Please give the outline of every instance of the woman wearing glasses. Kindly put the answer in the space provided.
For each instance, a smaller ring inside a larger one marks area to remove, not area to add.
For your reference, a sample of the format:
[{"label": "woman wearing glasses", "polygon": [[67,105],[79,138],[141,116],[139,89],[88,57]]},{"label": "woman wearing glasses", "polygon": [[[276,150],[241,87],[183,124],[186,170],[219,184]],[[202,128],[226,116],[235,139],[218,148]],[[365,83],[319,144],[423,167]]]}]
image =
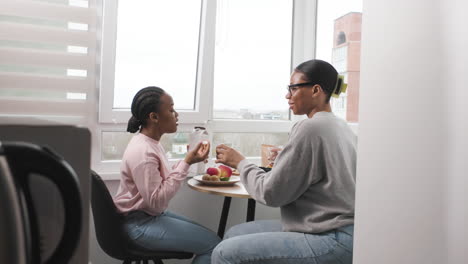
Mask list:
[{"label": "woman wearing glasses", "polygon": [[309,60],[297,66],[291,76],[286,97],[291,110],[296,115],[307,115],[308,118],[295,124],[291,131],[289,140],[275,160],[275,165],[271,171],[265,172],[245,159],[239,152],[224,145],[217,146],[217,162],[236,168],[240,171],[243,184],[251,196],[257,201],[270,207],[281,207],[281,221],[273,220],[255,221],[234,226],[226,233],[225,240],[216,247],[212,256],[212,263],[344,263],[352,263],[356,160],[356,137],[345,121],[335,116],[330,105],[330,97],[339,95],[346,86],[334,67],[325,61],[317,60]]}]

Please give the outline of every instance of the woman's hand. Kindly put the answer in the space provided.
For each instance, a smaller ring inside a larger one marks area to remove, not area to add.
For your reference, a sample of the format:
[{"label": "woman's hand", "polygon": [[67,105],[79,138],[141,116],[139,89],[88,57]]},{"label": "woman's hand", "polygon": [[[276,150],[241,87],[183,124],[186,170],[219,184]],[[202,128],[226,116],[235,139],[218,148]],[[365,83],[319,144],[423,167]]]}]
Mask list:
[{"label": "woman's hand", "polygon": [[210,144],[207,140],[202,142],[198,143],[198,145],[192,150],[188,152],[185,158],[185,162],[189,164],[190,165],[203,161],[206,163],[209,155],[210,148]]},{"label": "woman's hand", "polygon": [[268,148],[268,150],[269,153],[267,159],[269,162],[272,167],[279,153],[280,152],[282,151],[282,147],[272,147]]},{"label": "woman's hand", "polygon": [[233,168],[237,168],[238,164],[243,160],[246,158],[239,152],[238,151],[223,144],[216,146],[216,163],[221,163]]}]

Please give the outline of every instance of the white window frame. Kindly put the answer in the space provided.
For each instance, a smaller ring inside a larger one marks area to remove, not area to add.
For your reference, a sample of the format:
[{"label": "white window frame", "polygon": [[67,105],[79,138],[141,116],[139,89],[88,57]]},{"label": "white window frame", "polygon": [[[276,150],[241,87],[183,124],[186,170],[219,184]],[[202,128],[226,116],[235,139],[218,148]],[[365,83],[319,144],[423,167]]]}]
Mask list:
[{"label": "white window frame", "polygon": [[[195,107],[195,111],[179,110],[179,124],[178,132],[190,132],[195,125],[203,125],[212,133],[228,132],[233,133],[288,133],[295,122],[306,117],[291,115],[290,120],[243,120],[213,119],[214,64],[216,21],[216,0],[203,0],[200,30],[200,40],[199,47]],[[103,14],[102,47],[107,47],[101,51],[101,76],[99,85],[100,89],[98,122],[95,135],[93,151],[93,167],[104,175],[109,175],[105,178],[118,178],[117,172],[121,161],[101,161],[101,132],[120,131],[125,131],[127,123],[131,115],[130,110],[112,109],[114,93],[113,89],[114,85],[115,55],[116,48],[117,16],[118,1],[110,0],[103,0]],[[317,0],[293,0],[293,21],[291,55],[291,71],[295,65],[315,57],[316,19],[317,15]]]},{"label": "white window frame", "polygon": [[[266,121],[258,120],[254,121],[248,120],[244,121],[218,120],[212,118],[213,105],[214,77],[213,79],[214,66],[216,14],[216,0],[203,0],[200,30],[199,57],[197,68],[197,79],[195,105],[195,111],[179,110],[179,123],[192,124],[213,122],[215,127],[221,127],[232,121],[236,128],[240,126],[248,129],[268,131],[277,127],[281,131],[290,128],[290,125],[281,125],[285,122],[290,123],[292,121]],[[104,0],[103,33],[102,46],[107,48],[102,50],[102,55],[99,108],[99,123],[126,123],[131,116],[130,109],[113,109],[116,43],[118,1]],[[291,57],[291,64],[295,65],[301,62],[315,57],[315,46],[316,0],[294,0],[293,23],[293,33]]]},{"label": "white window frame", "polygon": [[[214,42],[216,11],[216,1],[210,0],[202,0],[202,10],[200,26],[199,48],[198,53],[197,72],[195,98],[195,110],[178,110],[179,114],[179,123],[202,123],[207,121],[210,115],[211,103],[210,91],[212,90],[213,77],[212,74],[214,67]],[[107,48],[102,50],[102,55],[99,109],[99,123],[126,123],[131,116],[130,109],[113,109],[114,87],[117,27],[118,1],[112,0],[103,0],[103,23],[102,46]]]}]

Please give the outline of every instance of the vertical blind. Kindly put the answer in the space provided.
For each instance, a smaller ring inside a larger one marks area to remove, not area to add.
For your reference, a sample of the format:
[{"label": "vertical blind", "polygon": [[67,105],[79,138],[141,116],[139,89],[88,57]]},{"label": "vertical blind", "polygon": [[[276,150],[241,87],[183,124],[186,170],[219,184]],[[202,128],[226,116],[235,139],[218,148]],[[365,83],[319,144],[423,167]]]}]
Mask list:
[{"label": "vertical blind", "polygon": [[15,118],[29,118],[66,123],[87,125],[90,117],[95,109],[92,104],[94,98],[97,35],[96,31],[97,13],[95,0],[2,0],[0,7],[0,115]]}]

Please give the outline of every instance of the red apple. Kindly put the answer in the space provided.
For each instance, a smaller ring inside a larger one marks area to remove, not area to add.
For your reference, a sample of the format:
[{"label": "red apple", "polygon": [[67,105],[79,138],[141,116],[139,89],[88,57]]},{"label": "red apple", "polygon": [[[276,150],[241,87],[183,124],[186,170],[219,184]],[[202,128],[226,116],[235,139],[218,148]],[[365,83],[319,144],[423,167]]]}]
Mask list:
[{"label": "red apple", "polygon": [[207,174],[211,175],[212,176],[214,175],[219,176],[220,174],[220,169],[215,167],[209,167],[207,170]]},{"label": "red apple", "polygon": [[220,172],[219,176],[222,178],[229,178],[232,174],[232,169],[229,167],[222,165],[220,165],[219,168]]}]

